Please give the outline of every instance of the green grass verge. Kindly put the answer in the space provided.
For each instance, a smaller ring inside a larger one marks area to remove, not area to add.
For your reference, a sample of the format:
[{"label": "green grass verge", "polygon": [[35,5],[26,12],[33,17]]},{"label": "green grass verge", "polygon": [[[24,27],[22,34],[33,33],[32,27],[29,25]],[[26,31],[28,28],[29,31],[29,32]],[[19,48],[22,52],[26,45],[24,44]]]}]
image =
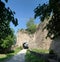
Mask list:
[{"label": "green grass verge", "polygon": [[16,49],[10,52],[11,53],[4,54],[0,54],[0,62],[4,62],[9,59],[13,56],[17,54],[22,48],[16,48]]},{"label": "green grass verge", "polygon": [[25,58],[26,56],[25,61],[28,62],[44,62],[46,61],[42,58],[38,56],[32,54],[28,51],[27,51],[26,55]]},{"label": "green grass verge", "polygon": [[32,49],[32,51],[39,53],[49,53],[49,50],[41,49]]}]

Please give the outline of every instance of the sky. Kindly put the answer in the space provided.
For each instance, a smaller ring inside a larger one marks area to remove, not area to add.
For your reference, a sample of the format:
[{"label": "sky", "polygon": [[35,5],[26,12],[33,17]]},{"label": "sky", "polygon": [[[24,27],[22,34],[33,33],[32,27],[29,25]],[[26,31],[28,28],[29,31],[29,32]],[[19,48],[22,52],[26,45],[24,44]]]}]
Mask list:
[{"label": "sky", "polygon": [[[48,2],[48,0],[9,0],[7,4],[6,5],[6,6],[11,8],[12,10],[16,12],[15,16],[18,20],[18,25],[16,27],[11,23],[10,22],[10,27],[14,29],[15,33],[19,30],[18,29],[24,28],[25,29],[26,28],[26,24],[29,19],[30,18],[34,18],[34,9],[40,4],[42,4]],[[35,21],[36,24],[40,23],[40,19],[38,18],[36,18]]]}]

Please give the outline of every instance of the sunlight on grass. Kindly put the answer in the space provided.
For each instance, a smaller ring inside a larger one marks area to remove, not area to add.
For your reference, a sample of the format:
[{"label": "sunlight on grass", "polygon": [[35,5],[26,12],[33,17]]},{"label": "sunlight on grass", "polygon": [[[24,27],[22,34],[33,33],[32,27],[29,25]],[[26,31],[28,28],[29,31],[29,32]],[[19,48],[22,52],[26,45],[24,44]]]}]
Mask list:
[{"label": "sunlight on grass", "polygon": [[0,54],[0,62],[5,62],[5,60],[9,59],[13,56],[17,54],[22,48],[16,48],[16,49],[10,52],[11,53],[4,54]]},{"label": "sunlight on grass", "polygon": [[6,54],[0,54],[0,59],[3,58],[7,57]]},{"label": "sunlight on grass", "polygon": [[32,51],[39,53],[49,53],[49,50],[41,49],[32,49]]},{"label": "sunlight on grass", "polygon": [[38,56],[32,54],[28,51],[27,50],[26,56],[24,57],[26,57],[25,61],[28,62],[44,62],[46,61],[42,58]]}]

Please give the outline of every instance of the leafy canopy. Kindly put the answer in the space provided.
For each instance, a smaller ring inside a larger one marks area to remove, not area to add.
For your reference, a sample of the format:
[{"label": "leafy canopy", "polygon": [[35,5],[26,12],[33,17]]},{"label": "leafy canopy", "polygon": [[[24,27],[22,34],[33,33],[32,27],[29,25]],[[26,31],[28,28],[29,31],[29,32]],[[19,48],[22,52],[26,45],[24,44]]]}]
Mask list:
[{"label": "leafy canopy", "polygon": [[32,18],[30,18],[26,25],[27,27],[27,31],[32,34],[33,33],[37,32],[36,31],[36,24],[34,23],[34,19]]},{"label": "leafy canopy", "polygon": [[[11,32],[10,26],[10,22],[12,22],[16,27],[18,25],[18,21],[16,17],[15,19],[14,16],[15,12],[10,9],[9,6],[7,9],[5,3],[4,2],[0,0],[0,41],[3,37],[4,38],[10,34]],[[8,0],[4,0],[7,2],[8,2]]]},{"label": "leafy canopy", "polygon": [[[2,0],[0,0],[0,52],[4,52],[5,49],[7,49],[6,51],[13,45],[13,42],[14,42],[14,34],[13,31],[11,30],[11,28],[10,28],[10,22],[11,22],[16,26],[18,25],[18,21],[17,18],[14,17],[15,14],[15,12],[10,9],[9,7],[6,7],[6,3],[8,2],[8,0],[5,0],[5,2],[2,1]],[[5,3],[6,2],[6,3]]]},{"label": "leafy canopy", "polygon": [[[47,4],[44,3],[43,5],[40,5],[36,7],[34,11],[35,13],[35,18],[38,17],[40,17],[42,22],[43,20],[44,22],[45,17],[46,18],[48,19],[51,15],[52,13],[52,16],[49,22],[46,26],[46,27],[48,31],[47,37],[51,37],[49,38],[54,39],[56,37],[60,36],[60,0],[49,0],[49,3]],[[52,37],[52,35],[53,35],[53,36]]]}]

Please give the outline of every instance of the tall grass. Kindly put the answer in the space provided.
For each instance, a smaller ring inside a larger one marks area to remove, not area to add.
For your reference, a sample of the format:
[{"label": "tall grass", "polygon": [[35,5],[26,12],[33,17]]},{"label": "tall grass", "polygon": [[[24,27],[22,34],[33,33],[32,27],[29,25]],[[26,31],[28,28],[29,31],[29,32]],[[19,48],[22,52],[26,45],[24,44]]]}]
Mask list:
[{"label": "tall grass", "polygon": [[45,60],[41,57],[31,54],[30,51],[27,51],[26,56],[24,57],[26,57],[25,61],[28,62],[45,62]]}]

